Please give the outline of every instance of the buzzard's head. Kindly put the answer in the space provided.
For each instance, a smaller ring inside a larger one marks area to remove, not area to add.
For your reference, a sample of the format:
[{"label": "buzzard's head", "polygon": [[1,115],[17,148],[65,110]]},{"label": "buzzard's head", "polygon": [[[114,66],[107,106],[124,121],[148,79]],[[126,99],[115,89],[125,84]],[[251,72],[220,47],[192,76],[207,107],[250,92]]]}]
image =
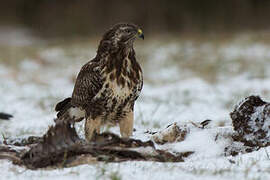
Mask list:
[{"label": "buzzard's head", "polygon": [[132,45],[137,36],[143,39],[144,39],[144,36],[142,31],[137,25],[125,23],[120,23],[115,25],[104,34],[103,39],[104,40],[113,42],[113,44],[118,45],[124,44],[125,45]]}]

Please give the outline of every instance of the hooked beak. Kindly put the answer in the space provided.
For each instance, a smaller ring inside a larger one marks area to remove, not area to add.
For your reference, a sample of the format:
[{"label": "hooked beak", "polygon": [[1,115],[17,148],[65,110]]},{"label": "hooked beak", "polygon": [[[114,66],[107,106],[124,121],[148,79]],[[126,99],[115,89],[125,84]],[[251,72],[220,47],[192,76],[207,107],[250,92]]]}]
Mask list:
[{"label": "hooked beak", "polygon": [[141,29],[138,29],[138,37],[143,39],[144,41],[144,35]]}]

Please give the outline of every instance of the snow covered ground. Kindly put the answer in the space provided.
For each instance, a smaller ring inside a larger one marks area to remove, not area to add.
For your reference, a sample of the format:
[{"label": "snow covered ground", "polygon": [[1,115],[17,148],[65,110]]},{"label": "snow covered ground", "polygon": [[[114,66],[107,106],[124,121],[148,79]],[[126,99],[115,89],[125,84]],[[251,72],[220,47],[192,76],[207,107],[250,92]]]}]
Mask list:
[{"label": "snow covered ground", "polygon": [[[214,120],[211,126],[215,127],[232,125],[229,114],[238,101],[251,94],[261,95],[265,100],[270,100],[270,41],[265,41],[265,34],[258,36],[251,34],[244,34],[226,39],[211,37],[206,39],[184,38],[173,40],[167,37],[136,42],[135,47],[137,54],[137,58],[143,67],[145,83],[142,94],[136,104],[135,111],[135,130],[134,137],[146,140],[148,136],[143,132],[159,130],[174,122],[198,122],[208,119]],[[0,133],[7,137],[12,137],[34,135],[42,135],[52,123],[55,116],[54,109],[55,104],[60,100],[71,95],[76,75],[82,65],[94,56],[98,40],[73,40],[50,42],[42,41],[23,31],[12,31],[13,35],[7,36],[3,35],[7,31],[1,32],[0,41],[0,111],[11,113],[15,117],[10,121],[0,121]],[[13,165],[8,160],[0,160],[0,179],[116,179],[237,179],[241,180],[252,179],[270,179],[270,148],[264,148],[259,151],[234,157],[224,157],[222,152],[225,145],[216,143],[208,133],[197,132],[188,137],[186,142],[177,143],[173,145],[167,145],[161,147],[181,151],[188,149],[197,151],[183,163],[130,162],[118,163],[99,163],[55,170],[38,170],[34,171]],[[82,122],[77,128],[81,135],[83,127]],[[15,38],[9,44],[6,37]],[[112,131],[119,133],[118,128],[113,128]]]}]

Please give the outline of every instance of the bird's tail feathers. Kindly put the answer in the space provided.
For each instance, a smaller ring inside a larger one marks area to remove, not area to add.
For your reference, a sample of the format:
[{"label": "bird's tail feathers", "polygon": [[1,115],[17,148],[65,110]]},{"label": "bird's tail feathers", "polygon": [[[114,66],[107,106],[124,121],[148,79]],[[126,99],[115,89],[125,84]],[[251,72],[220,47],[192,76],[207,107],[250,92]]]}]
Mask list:
[{"label": "bird's tail feathers", "polygon": [[57,116],[58,120],[65,120],[77,122],[83,120],[85,116],[85,111],[78,107],[76,107],[72,106],[71,102],[71,98],[67,98],[57,104],[55,108],[55,109],[57,112]]},{"label": "bird's tail feathers", "polygon": [[55,111],[57,112],[57,116],[58,118],[62,116],[68,109],[72,107],[71,102],[71,98],[69,98],[71,97],[67,98],[60,102],[55,106]]}]

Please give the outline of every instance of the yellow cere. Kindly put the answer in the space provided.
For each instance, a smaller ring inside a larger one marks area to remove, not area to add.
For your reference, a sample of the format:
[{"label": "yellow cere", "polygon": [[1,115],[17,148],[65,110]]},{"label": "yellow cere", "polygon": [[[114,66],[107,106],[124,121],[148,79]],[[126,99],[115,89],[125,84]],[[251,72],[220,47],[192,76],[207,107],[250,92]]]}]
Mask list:
[{"label": "yellow cere", "polygon": [[143,33],[141,29],[138,29],[138,33],[139,35]]}]

